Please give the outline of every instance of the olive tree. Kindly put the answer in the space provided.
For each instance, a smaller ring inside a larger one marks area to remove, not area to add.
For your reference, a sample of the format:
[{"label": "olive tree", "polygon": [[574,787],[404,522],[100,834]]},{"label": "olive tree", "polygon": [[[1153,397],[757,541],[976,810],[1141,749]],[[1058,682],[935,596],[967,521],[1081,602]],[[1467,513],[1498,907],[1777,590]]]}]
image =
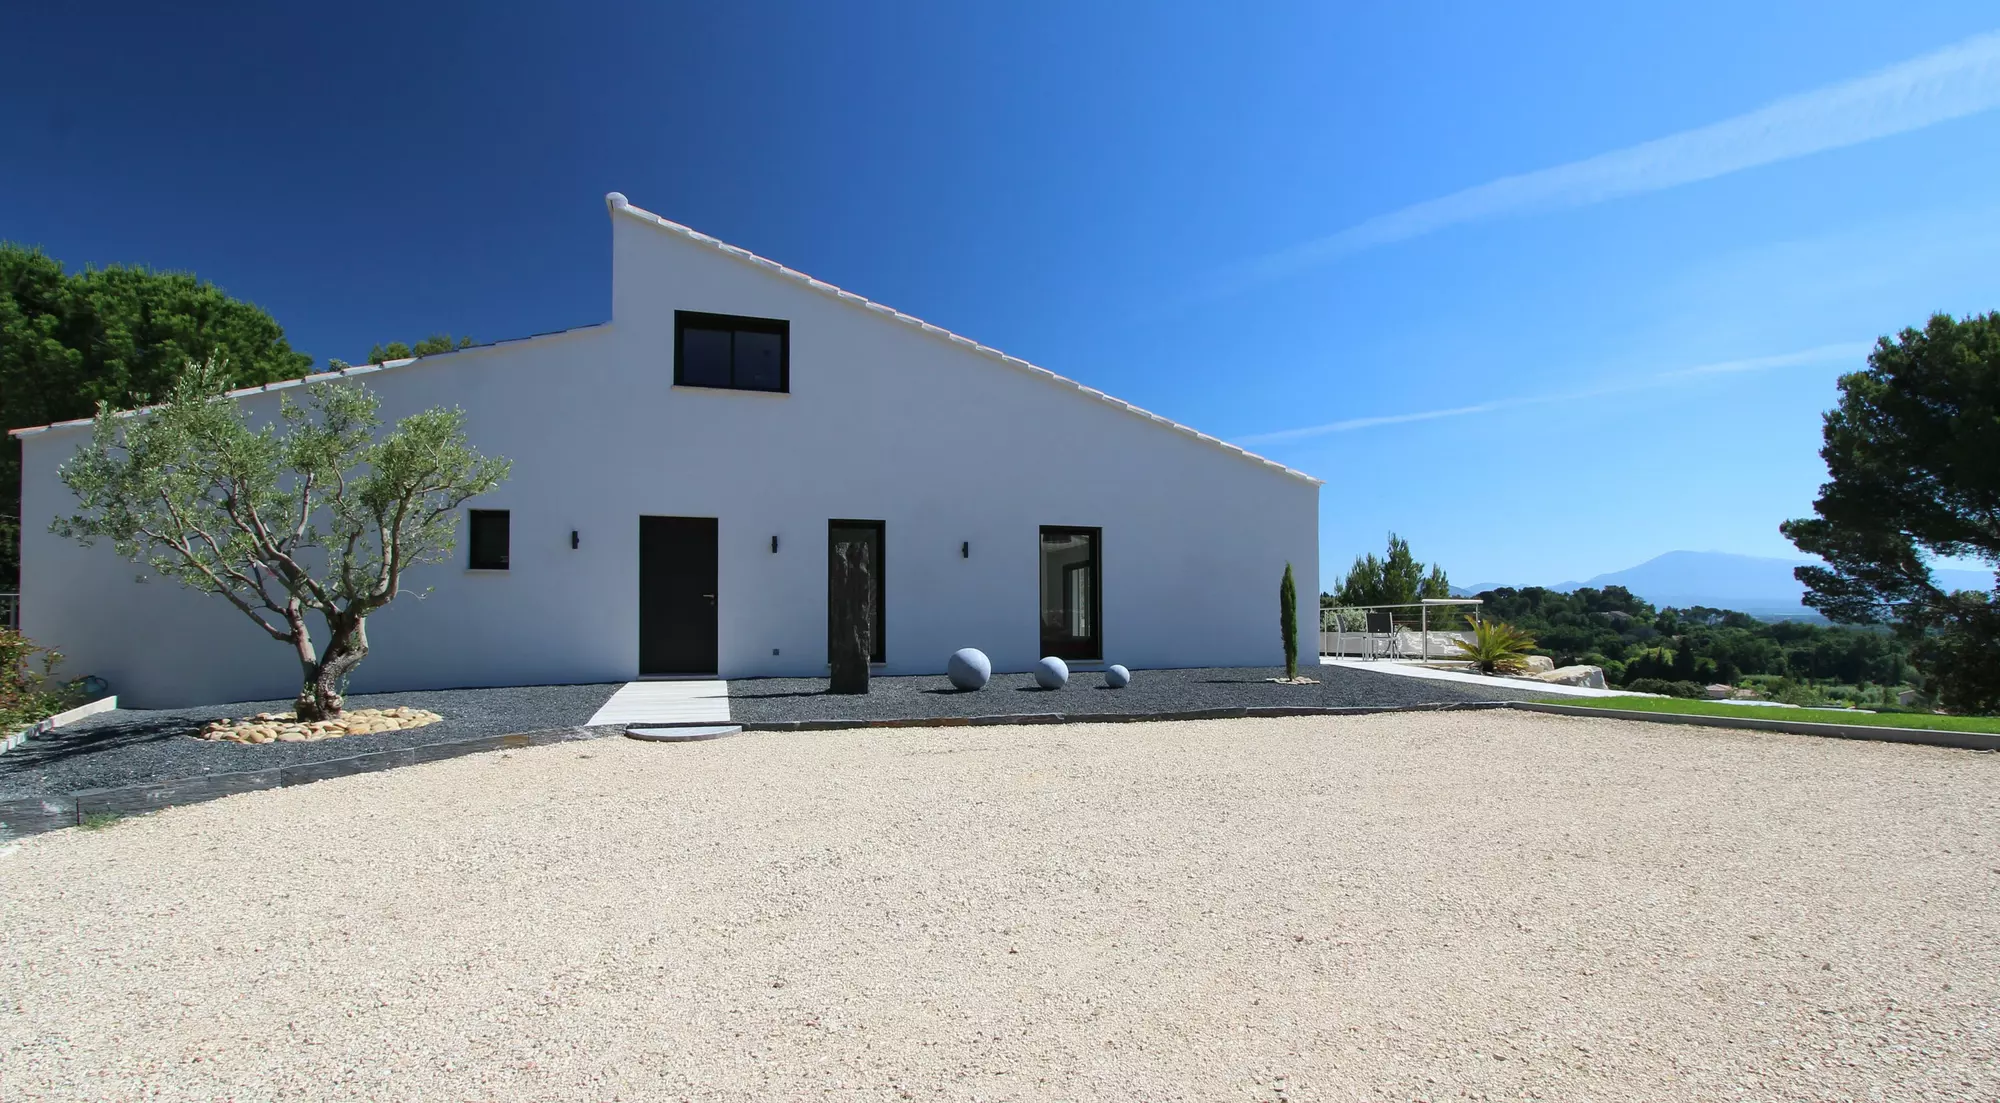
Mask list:
[{"label": "olive tree", "polygon": [[[51,530],[89,545],[108,538],[120,555],[192,588],[224,597],[270,637],[294,649],[303,675],[295,707],[301,720],[325,719],[341,713],[344,681],[368,653],[366,618],[404,592],[405,573],[416,565],[441,561],[452,551],[459,506],[505,480],[509,461],[480,455],[467,441],[462,410],[435,408],[406,417],[380,438],[379,399],[357,382],[330,380],[305,385],[303,405],[284,395],[276,422],[254,427],[242,404],[224,396],[224,367],[213,360],[188,363],[163,404],[125,415],[100,402],[92,437],[60,470],[81,509],[54,522]],[[323,647],[316,646],[307,614],[317,614],[327,629]]]}]

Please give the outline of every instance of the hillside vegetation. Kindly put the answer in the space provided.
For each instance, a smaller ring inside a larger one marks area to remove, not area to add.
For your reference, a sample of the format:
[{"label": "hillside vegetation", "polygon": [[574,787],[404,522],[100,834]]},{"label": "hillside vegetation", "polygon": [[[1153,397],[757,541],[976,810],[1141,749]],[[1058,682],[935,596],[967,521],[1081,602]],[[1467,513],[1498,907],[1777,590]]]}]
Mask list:
[{"label": "hillside vegetation", "polygon": [[1584,588],[1567,593],[1538,587],[1497,589],[1481,593],[1483,618],[1505,621],[1535,637],[1538,652],[1552,657],[1558,665],[1587,664],[1601,666],[1612,685],[1659,690],[1660,686],[1633,687],[1634,682],[1750,685],[1774,698],[1803,704],[1850,703],[1873,707],[1894,706],[1896,690],[1909,684],[1914,675],[1905,644],[1886,629],[1781,621],[1767,622],[1741,612],[1703,607],[1657,608],[1620,586]]}]

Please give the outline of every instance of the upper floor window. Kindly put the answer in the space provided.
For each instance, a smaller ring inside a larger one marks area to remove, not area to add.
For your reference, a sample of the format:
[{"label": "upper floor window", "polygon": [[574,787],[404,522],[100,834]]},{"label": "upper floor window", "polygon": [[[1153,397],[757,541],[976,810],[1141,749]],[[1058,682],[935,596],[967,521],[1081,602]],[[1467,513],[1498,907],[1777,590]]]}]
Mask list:
[{"label": "upper floor window", "polygon": [[685,311],[675,311],[675,385],[789,393],[789,321]]}]

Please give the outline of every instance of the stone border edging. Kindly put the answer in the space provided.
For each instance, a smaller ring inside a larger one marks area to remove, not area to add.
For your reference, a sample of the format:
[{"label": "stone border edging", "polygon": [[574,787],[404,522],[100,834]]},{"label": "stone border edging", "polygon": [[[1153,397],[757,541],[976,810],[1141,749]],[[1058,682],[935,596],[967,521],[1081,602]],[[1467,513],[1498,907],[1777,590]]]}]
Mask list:
[{"label": "stone border edging", "polygon": [[27,836],[80,825],[86,816],[107,813],[127,815],[202,802],[234,794],[296,785],[484,752],[605,737],[610,731],[577,727],[493,736],[407,747],[297,764],[206,775],[147,784],[82,790],[68,794],[0,800],[0,844]]},{"label": "stone border edging", "polygon": [[37,735],[94,714],[115,710],[117,706],[117,696],[113,694],[46,718],[0,739],[0,754]]},{"label": "stone border edging", "polygon": [[2000,735],[1967,732],[1866,725],[1852,725],[1758,717],[1715,716],[1706,714],[1633,711],[1578,705],[1531,702],[1509,702],[1507,708],[1557,715],[1609,718],[1657,723],[1680,724],[1911,744],[1986,751],[2000,751]]}]

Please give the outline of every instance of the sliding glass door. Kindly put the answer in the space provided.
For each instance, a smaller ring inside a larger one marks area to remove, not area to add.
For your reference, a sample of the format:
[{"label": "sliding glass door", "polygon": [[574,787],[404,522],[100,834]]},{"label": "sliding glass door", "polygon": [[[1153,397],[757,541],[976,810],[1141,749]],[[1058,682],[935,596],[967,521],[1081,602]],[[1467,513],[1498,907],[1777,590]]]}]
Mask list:
[{"label": "sliding glass door", "polygon": [[1041,654],[1076,660],[1097,660],[1103,658],[1100,628],[1101,598],[1101,564],[1099,550],[1102,529],[1043,525],[1040,535]]}]

